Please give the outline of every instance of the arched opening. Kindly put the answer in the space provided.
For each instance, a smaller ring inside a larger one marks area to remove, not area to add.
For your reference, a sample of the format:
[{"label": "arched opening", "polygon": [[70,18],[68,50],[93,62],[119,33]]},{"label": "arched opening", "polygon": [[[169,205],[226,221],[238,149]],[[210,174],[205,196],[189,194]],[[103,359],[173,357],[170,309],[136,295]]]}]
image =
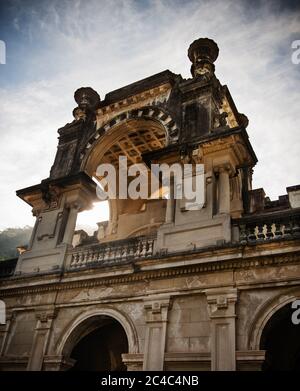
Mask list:
[{"label": "arched opening", "polygon": [[265,360],[262,366],[262,370],[266,371],[281,370],[300,370],[300,325],[293,324],[292,317],[293,310],[290,303],[284,306],[275,313],[268,321],[263,330],[260,342],[260,350],[266,350]]},{"label": "arched opening", "polygon": [[89,318],[82,322],[71,334],[66,344],[64,351],[69,351],[69,356],[74,364],[70,371],[125,371],[126,367],[122,361],[122,353],[128,353],[128,340],[125,330],[119,322],[113,318],[105,315],[100,315]]},{"label": "arched opening", "polygon": [[[82,164],[82,169],[90,175],[96,181],[101,182],[102,176],[97,169],[102,164],[109,164],[116,168],[116,173],[115,180],[117,193],[119,189],[120,180],[127,176],[125,183],[125,195],[113,197],[109,197],[109,218],[106,224],[99,224],[99,230],[94,235],[95,241],[104,242],[126,239],[133,236],[150,235],[155,234],[159,226],[164,223],[165,219],[166,200],[161,189],[157,192],[161,197],[155,197],[150,191],[150,181],[149,168],[143,161],[142,155],[165,147],[167,143],[167,131],[164,125],[156,119],[152,119],[141,116],[137,118],[130,118],[120,121],[114,120],[114,125],[94,140],[87,151]],[[137,176],[143,176],[146,180],[147,186],[142,187],[145,192],[144,197],[133,199],[127,193],[128,185],[137,177],[134,175],[126,175],[130,167],[136,164],[140,164],[144,169],[143,173],[137,172]],[[119,160],[120,157],[125,159]],[[121,165],[122,170],[119,169]]]}]

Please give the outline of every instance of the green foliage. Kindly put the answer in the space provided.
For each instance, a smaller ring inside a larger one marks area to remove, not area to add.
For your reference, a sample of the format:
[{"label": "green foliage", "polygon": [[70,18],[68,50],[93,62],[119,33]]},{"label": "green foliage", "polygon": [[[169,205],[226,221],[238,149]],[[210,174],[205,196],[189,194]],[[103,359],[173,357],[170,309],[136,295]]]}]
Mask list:
[{"label": "green foliage", "polygon": [[23,228],[8,228],[0,232],[0,261],[3,260],[16,257],[18,256],[18,252],[16,248],[17,246],[28,245],[30,237],[32,231],[32,227],[26,226]]}]

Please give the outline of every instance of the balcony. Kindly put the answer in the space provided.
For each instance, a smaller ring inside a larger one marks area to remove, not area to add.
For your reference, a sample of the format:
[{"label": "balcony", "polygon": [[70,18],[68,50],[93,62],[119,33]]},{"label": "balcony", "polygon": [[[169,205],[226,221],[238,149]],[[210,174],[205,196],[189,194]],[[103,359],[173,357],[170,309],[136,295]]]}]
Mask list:
[{"label": "balcony", "polygon": [[233,235],[234,239],[242,244],[248,244],[276,240],[298,238],[300,237],[300,210],[287,210],[274,213],[266,213],[246,216],[242,218],[232,220]]},{"label": "balcony", "polygon": [[76,247],[71,251],[71,260],[69,268],[71,270],[75,270],[88,267],[116,265],[127,263],[136,259],[142,259],[151,257],[153,254],[153,249],[155,237],[153,236],[140,236],[138,237],[98,244]]},{"label": "balcony", "polygon": [[[175,254],[170,247],[167,251],[154,254],[154,244],[156,240],[156,235],[142,236],[101,243],[92,243],[78,246],[71,249],[67,254],[68,260],[66,269],[69,271],[77,271],[95,267],[105,267],[123,265],[138,260],[149,259],[156,256],[165,256],[165,254]],[[238,219],[232,219],[232,243],[228,243],[216,246],[217,248],[225,246],[247,245],[292,239],[300,239],[300,208],[295,209],[290,209],[281,211],[248,215]],[[9,278],[13,276],[17,263],[17,258],[4,261],[0,261],[0,279]],[[206,248],[197,247],[192,250],[197,252],[207,250]],[[185,252],[191,252],[190,248]]]}]

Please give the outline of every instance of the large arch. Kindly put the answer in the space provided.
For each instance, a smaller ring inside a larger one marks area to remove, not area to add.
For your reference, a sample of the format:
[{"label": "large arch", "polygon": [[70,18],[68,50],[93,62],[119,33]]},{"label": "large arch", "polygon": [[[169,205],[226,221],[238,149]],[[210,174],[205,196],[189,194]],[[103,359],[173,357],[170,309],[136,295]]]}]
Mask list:
[{"label": "large arch", "polygon": [[[82,156],[81,170],[86,172],[91,177],[102,179],[97,176],[97,167],[102,163],[109,163],[118,168],[119,164],[118,158],[126,155],[128,167],[136,163],[143,163],[142,154],[144,153],[163,148],[171,142],[176,141],[179,133],[177,126],[169,114],[162,109],[156,107],[148,106],[142,108],[125,112],[116,116],[95,132],[88,142]],[[166,220],[162,207],[160,214],[156,213],[158,209],[154,210],[149,202],[150,194],[148,199],[136,199],[133,203],[131,199],[108,198],[110,215],[109,222],[105,231],[105,240],[115,240],[128,238],[133,231],[133,235],[141,235],[142,229],[139,225],[144,226],[146,220],[153,220],[153,231]],[[162,200],[163,205],[166,200]],[[130,222],[126,217],[129,216]]]},{"label": "large arch", "polygon": [[279,310],[287,304],[299,299],[300,295],[300,287],[293,287],[270,298],[262,306],[258,307],[256,312],[255,312],[247,332],[247,348],[250,350],[260,350],[260,343],[262,332],[270,318]]},{"label": "large arch", "polygon": [[253,317],[248,330],[247,337],[247,348],[250,350],[260,350],[260,343],[263,331],[267,323],[276,312],[286,305],[300,298],[300,287],[294,287],[284,292],[286,293],[281,293],[271,298],[267,301],[260,307],[257,310]]},{"label": "large arch", "polygon": [[165,133],[165,145],[174,143],[178,140],[179,134],[179,130],[176,123],[169,113],[164,110],[164,109],[153,106],[147,106],[127,111],[117,115],[111,119],[100,128],[95,131],[88,141],[83,152],[80,157],[82,161],[81,166],[81,170],[85,171],[90,174],[90,168],[89,163],[91,160],[91,156],[101,141],[101,150],[105,150],[123,134],[127,131],[133,130],[134,126],[131,125],[134,123],[147,121],[160,127]]},{"label": "large arch", "polygon": [[289,370],[298,371],[300,370],[300,329],[299,325],[292,322],[292,317],[294,310],[291,305],[291,303],[287,303],[271,316],[271,317],[266,324],[262,332],[260,343],[260,349],[266,351],[265,360],[262,366],[262,370],[267,371]]},{"label": "large arch", "polygon": [[111,319],[119,323],[119,324],[123,329],[126,335],[128,343],[128,353],[139,353],[139,347],[138,336],[133,323],[129,316],[121,311],[108,307],[104,307],[97,309],[90,309],[85,311],[70,322],[63,332],[61,337],[56,345],[56,349],[57,354],[67,360],[70,359],[74,348],[80,341],[90,334],[94,332],[105,324],[105,321]]},{"label": "large arch", "polygon": [[[280,318],[282,318],[281,313],[286,312],[284,308],[291,308],[292,303],[300,298],[300,287],[292,287],[273,296],[262,305],[258,307],[246,332],[247,338],[247,349],[250,350],[261,351],[259,350],[265,351],[265,361],[263,362],[262,369],[265,370],[272,369],[270,365],[270,345],[272,349],[272,343],[265,343],[267,333],[277,321]],[[290,341],[286,341],[287,345]]]}]

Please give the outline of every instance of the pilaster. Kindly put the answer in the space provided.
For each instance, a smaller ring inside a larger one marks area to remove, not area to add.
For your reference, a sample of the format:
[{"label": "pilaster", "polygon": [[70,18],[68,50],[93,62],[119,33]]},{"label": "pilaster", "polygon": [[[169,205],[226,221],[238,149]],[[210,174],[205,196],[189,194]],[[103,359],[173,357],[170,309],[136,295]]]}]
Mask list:
[{"label": "pilaster", "polygon": [[28,363],[27,370],[30,371],[38,371],[42,370],[43,363],[43,359],[47,349],[48,342],[50,331],[52,325],[53,319],[56,317],[57,311],[53,308],[35,312],[37,321],[33,339],[32,348]]},{"label": "pilaster", "polygon": [[6,314],[5,320],[5,324],[1,324],[0,327],[0,357],[5,355],[5,353],[9,336],[10,332],[12,328],[12,325],[15,319],[15,312],[13,311],[7,311]]},{"label": "pilaster", "polygon": [[144,308],[146,312],[146,333],[144,355],[143,370],[157,370],[162,371],[164,368],[164,362],[166,339],[168,312],[170,305],[170,297],[153,297],[144,301]]},{"label": "pilaster", "polygon": [[235,305],[237,301],[237,289],[233,288],[219,288],[215,289],[210,289],[205,291],[207,297],[208,309],[212,327],[211,340],[211,371],[232,371],[236,370],[236,316]]}]

